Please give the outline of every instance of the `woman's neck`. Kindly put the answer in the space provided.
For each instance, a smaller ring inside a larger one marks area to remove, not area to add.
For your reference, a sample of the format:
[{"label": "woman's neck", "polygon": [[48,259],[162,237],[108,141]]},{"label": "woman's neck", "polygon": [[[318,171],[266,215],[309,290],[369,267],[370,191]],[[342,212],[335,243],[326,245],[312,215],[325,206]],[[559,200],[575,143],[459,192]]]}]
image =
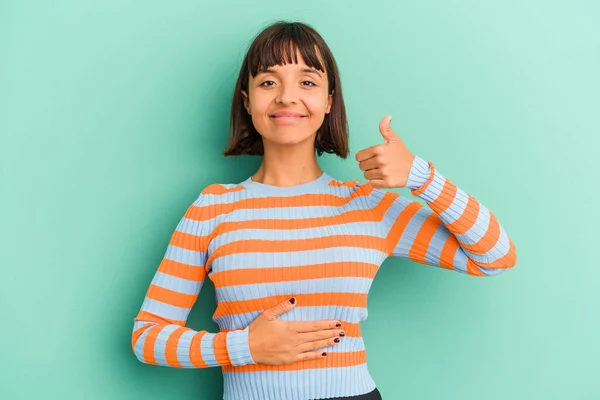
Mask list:
[{"label": "woman's neck", "polygon": [[301,152],[299,146],[289,146],[289,148],[281,147],[277,150],[266,147],[262,162],[258,169],[250,178],[254,181],[268,185],[284,187],[300,185],[317,179],[324,173],[318,164],[313,145],[311,143],[311,148]]}]

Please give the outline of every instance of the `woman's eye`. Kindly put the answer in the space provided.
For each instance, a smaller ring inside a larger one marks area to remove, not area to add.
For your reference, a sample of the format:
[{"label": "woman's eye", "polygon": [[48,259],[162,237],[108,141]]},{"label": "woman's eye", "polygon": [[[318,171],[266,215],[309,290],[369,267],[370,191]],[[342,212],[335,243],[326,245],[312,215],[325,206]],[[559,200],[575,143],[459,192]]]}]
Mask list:
[{"label": "woman's eye", "polygon": [[[268,80],[263,82],[258,86],[264,87],[268,87],[275,83],[276,82]],[[310,81],[304,81],[301,83],[306,84],[308,84],[305,86],[317,86],[314,82]],[[271,83],[273,84],[268,84]]]}]

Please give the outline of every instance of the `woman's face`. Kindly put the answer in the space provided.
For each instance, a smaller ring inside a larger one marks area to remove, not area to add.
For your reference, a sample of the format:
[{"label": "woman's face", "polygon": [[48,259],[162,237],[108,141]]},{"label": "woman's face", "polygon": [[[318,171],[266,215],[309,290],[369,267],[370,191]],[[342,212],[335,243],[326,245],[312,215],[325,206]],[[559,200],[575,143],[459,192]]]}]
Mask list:
[{"label": "woman's face", "polygon": [[254,126],[263,138],[263,144],[266,140],[279,144],[294,144],[302,142],[315,136],[316,132],[323,123],[325,115],[329,113],[332,105],[332,95],[328,93],[327,74],[307,66],[298,52],[298,64],[275,65],[253,77],[249,76],[249,94],[242,90],[245,107],[251,115]]}]

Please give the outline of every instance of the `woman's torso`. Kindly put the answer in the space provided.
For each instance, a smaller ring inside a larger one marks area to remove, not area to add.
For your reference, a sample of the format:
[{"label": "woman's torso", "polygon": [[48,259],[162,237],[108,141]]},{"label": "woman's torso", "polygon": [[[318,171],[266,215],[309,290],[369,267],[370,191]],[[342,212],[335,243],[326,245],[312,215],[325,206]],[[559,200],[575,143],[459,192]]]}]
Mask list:
[{"label": "woman's torso", "polygon": [[387,256],[378,223],[371,212],[371,205],[366,195],[357,190],[360,186],[353,184],[322,186],[307,195],[275,196],[249,191],[237,191],[213,201],[219,204],[209,240],[207,265],[208,275],[215,287],[217,306],[213,319],[223,331],[239,329],[249,325],[261,312],[293,296],[297,299],[296,306],[278,319],[304,321],[324,319],[339,319],[346,334],[338,345],[319,349],[328,353],[327,357],[280,366],[253,364],[238,367],[230,365],[223,367],[225,400],[236,399],[323,399],[369,393],[376,388],[367,368],[366,351],[359,324],[367,318],[367,296],[373,280],[381,264]]}]

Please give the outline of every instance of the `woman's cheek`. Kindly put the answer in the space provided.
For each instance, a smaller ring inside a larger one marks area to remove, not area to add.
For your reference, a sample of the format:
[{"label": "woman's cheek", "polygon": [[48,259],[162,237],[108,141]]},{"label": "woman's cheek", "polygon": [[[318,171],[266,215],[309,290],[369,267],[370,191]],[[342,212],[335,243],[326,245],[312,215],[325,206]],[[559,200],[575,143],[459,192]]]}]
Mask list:
[{"label": "woman's cheek", "polygon": [[310,108],[311,114],[321,114],[325,113],[328,104],[320,100],[313,100],[315,101],[311,102]]}]

